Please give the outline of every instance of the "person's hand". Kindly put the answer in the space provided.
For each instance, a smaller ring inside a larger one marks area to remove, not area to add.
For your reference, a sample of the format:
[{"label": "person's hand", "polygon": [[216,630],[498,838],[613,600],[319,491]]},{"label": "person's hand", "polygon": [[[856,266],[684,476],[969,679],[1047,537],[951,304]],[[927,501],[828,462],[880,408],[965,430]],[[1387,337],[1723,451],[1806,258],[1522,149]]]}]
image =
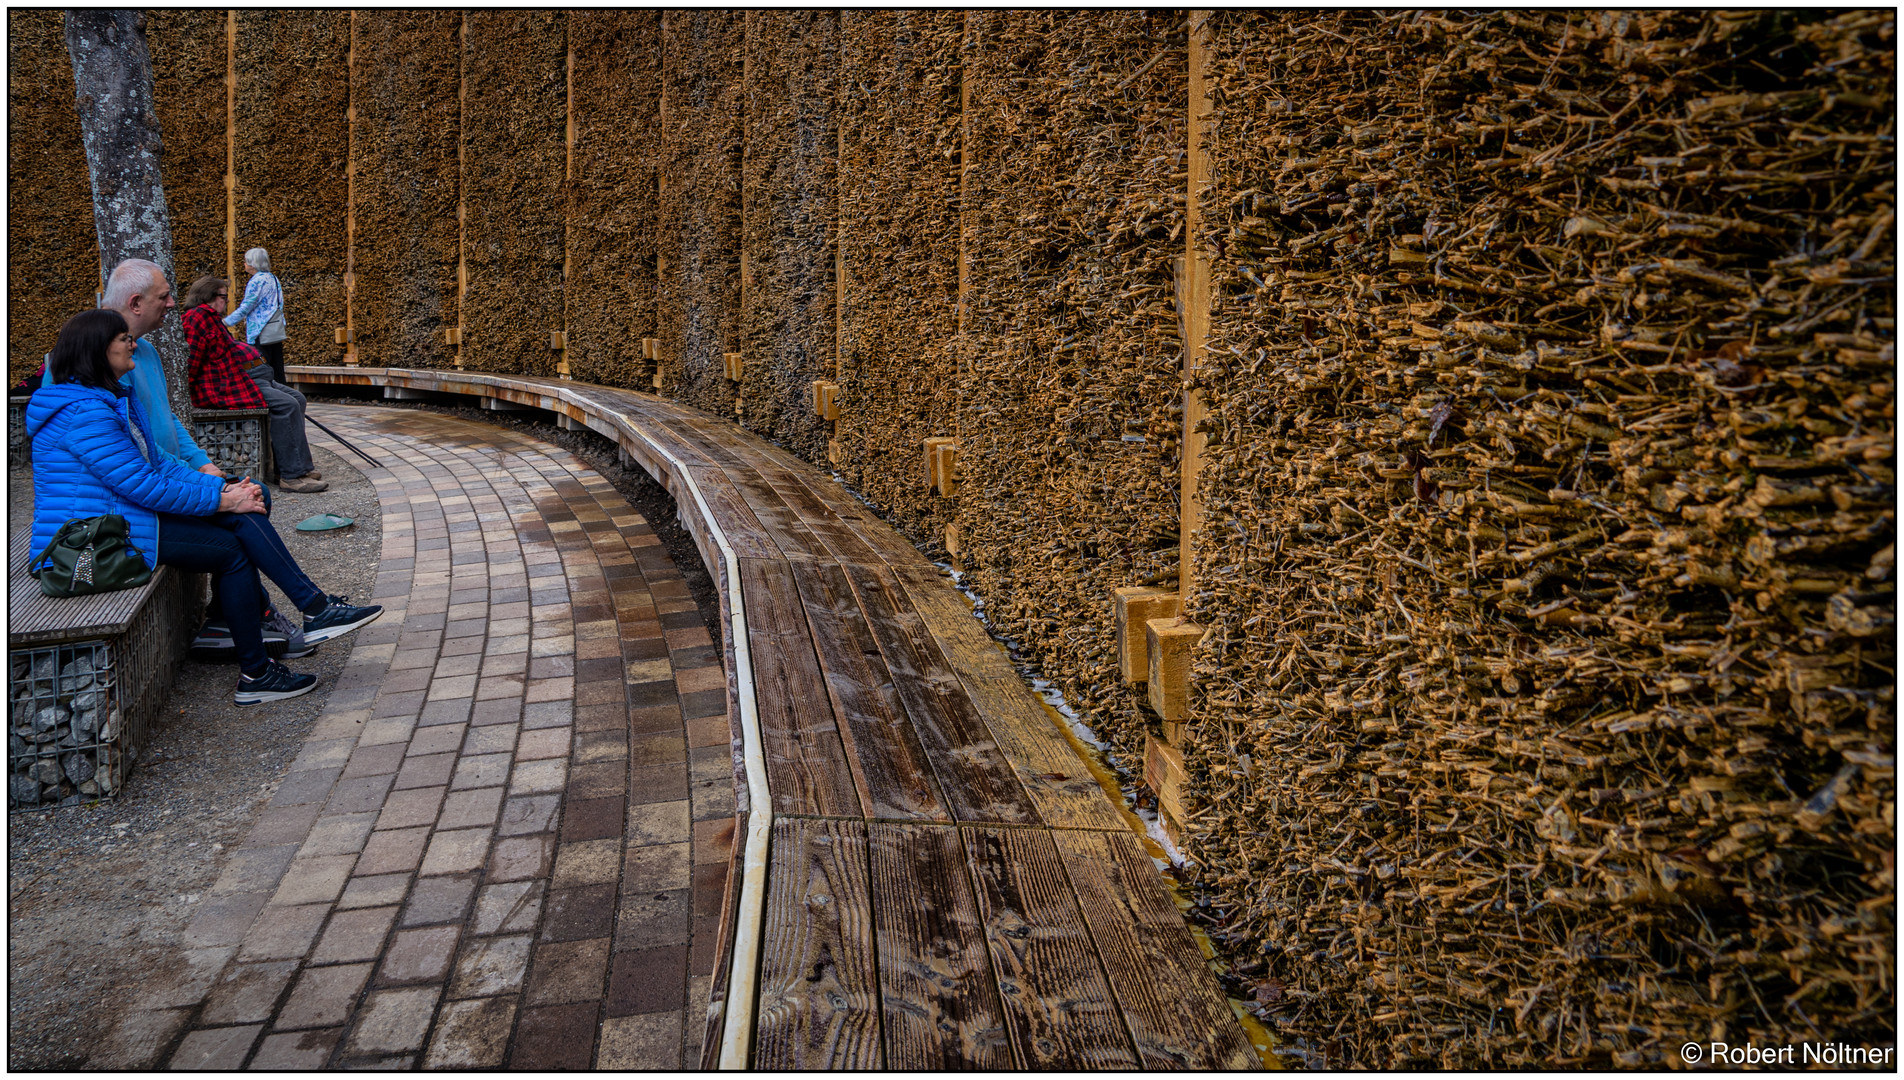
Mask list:
[{"label": "person's hand", "polygon": [[216,477],[222,477],[225,475],[219,467],[209,462],[198,469],[199,472]]},{"label": "person's hand", "polygon": [[221,493],[218,509],[222,512],[237,513],[264,513],[264,504],[261,490],[256,484],[248,482],[227,485]]}]

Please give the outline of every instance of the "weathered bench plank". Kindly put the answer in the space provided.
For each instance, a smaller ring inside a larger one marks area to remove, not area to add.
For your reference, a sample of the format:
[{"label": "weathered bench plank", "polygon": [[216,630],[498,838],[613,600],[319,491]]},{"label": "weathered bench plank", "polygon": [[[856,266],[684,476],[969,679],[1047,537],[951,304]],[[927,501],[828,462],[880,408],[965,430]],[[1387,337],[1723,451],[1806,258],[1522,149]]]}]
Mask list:
[{"label": "weathered bench plank", "polygon": [[874,919],[878,930],[878,966],[884,1006],[886,1065],[893,1070],[998,1070],[1017,1065],[991,969],[982,923],[957,829],[943,826],[873,823],[869,830]]},{"label": "weathered bench plank", "polygon": [[30,528],[17,528],[9,538],[9,598],[8,617],[9,645],[15,647],[113,636],[125,633],[140,609],[154,592],[164,587],[173,570],[162,567],[142,586],[108,593],[60,598],[44,596],[38,580],[25,571],[32,554],[30,547]]},{"label": "weathered bench plank", "polygon": [[775,813],[861,817],[862,806],[815,654],[805,616],[787,564],[778,560],[741,559],[740,572],[755,678],[756,697]]},{"label": "weathered bench plank", "polygon": [[875,967],[874,934],[867,856],[866,825],[860,821],[793,819],[775,823],[763,944],[755,1066],[762,1069],[835,1070],[881,1068],[879,983]]}]

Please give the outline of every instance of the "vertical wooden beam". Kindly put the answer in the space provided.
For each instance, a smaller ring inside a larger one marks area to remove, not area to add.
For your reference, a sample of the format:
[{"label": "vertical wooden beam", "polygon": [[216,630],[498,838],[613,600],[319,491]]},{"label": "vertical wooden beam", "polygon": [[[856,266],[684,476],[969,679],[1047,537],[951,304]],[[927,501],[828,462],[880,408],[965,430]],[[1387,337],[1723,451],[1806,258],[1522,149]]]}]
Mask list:
[{"label": "vertical wooden beam", "polygon": [[227,19],[227,72],[226,76],[227,98],[227,166],[225,176],[226,204],[226,271],[225,278],[230,282],[235,282],[236,253],[235,200],[235,103],[237,82],[235,60],[237,25],[237,10],[229,9]]},{"label": "vertical wooden beam", "polygon": [[[572,185],[576,131],[574,112],[574,76],[575,56],[568,18],[563,19],[563,30],[567,47],[565,51],[565,185]],[[567,322],[570,300],[570,286],[572,267],[572,247],[570,241],[574,198],[572,192],[566,196],[564,211],[564,250],[563,285],[564,305],[560,339],[563,345],[558,358],[557,373],[563,379],[572,379],[572,370],[569,362]]]},{"label": "vertical wooden beam", "polygon": [[357,23],[357,12],[354,7],[349,14],[347,49],[347,93],[346,214],[345,231],[346,243],[344,280],[345,296],[345,338],[347,345],[344,360],[345,365],[356,365],[358,357],[354,334],[354,301],[356,280],[354,266],[355,244],[355,177],[357,169],[355,88],[356,84],[355,50]]},{"label": "vertical wooden beam", "polygon": [[[742,356],[742,372],[747,348],[748,302],[750,291],[751,268],[748,253],[749,170],[748,101],[751,90],[751,60],[758,34],[757,11],[750,9],[744,13],[742,71],[739,126],[741,138],[741,150],[739,166],[740,193],[739,226],[737,233],[740,279],[738,295],[737,341],[731,347]],[[742,385],[737,379],[733,386],[735,399],[734,409],[738,417],[742,412]]]},{"label": "vertical wooden beam", "polygon": [[[835,329],[836,343],[833,374],[836,380],[843,377],[844,318],[846,271],[844,260],[844,212],[846,180],[846,164],[845,121],[847,116],[849,92],[844,77],[837,77],[835,118],[836,134],[835,199],[833,241],[835,252]],[[839,30],[836,36],[836,71],[843,71],[847,36],[846,29],[848,10],[838,12]]]},{"label": "vertical wooden beam", "polygon": [[461,332],[464,321],[464,304],[468,288],[468,274],[466,252],[468,156],[467,148],[468,46],[469,15],[466,9],[461,16],[459,38],[458,195],[458,238],[456,334],[452,335],[455,346],[453,365],[460,370],[464,365],[464,346]]},{"label": "vertical wooden beam", "polygon": [[[1185,308],[1185,381],[1193,379],[1200,369],[1209,326],[1209,260],[1199,243],[1200,201],[1210,182],[1206,131],[1212,107],[1205,71],[1214,45],[1212,10],[1191,11],[1188,47],[1189,86],[1184,281],[1180,299]],[[1196,489],[1207,438],[1198,428],[1205,415],[1205,403],[1200,391],[1185,390],[1180,489],[1180,594],[1185,607],[1189,606],[1194,585],[1193,565],[1194,539],[1202,514],[1202,503]]]}]

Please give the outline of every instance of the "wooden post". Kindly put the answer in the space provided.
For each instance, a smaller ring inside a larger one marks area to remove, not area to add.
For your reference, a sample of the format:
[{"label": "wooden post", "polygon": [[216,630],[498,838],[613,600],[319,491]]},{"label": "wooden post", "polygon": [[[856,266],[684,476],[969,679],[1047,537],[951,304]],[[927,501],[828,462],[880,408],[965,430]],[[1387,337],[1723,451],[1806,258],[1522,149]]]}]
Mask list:
[{"label": "wooden post", "polygon": [[[751,141],[747,138],[748,96],[751,85],[751,60],[758,30],[755,11],[749,9],[743,15],[743,36],[742,75],[739,125],[741,138],[741,157],[739,167],[739,226],[737,230],[740,278],[738,294],[738,316],[735,321],[738,339],[733,345],[740,355],[745,353],[747,337],[748,302],[751,271],[747,248],[748,239],[747,216],[749,201],[748,164]],[[734,382],[734,410],[737,416],[742,415],[742,389],[738,375],[729,375],[729,379]]]},{"label": "wooden post", "polygon": [[[1193,380],[1200,368],[1209,325],[1209,259],[1199,246],[1200,200],[1210,181],[1207,138],[1212,105],[1205,72],[1214,44],[1212,10],[1191,11],[1191,26],[1188,43],[1189,95],[1184,281],[1178,297],[1184,306],[1185,346],[1184,378]],[[1194,536],[1200,525],[1202,504],[1196,488],[1207,438],[1198,428],[1206,413],[1202,394],[1193,390],[1185,390],[1180,487],[1180,544],[1179,591],[1187,607],[1193,595]]]},{"label": "wooden post", "polygon": [[[565,69],[565,183],[573,184],[573,162],[576,139],[576,127],[574,115],[574,84],[573,75],[575,54],[567,16],[563,21],[566,48]],[[572,266],[572,247],[569,236],[573,201],[571,196],[564,212],[564,257],[563,280],[564,297],[563,328],[559,333],[562,344],[558,355],[557,374],[561,379],[572,379],[572,373],[569,358],[566,329]]]},{"label": "wooden post", "polygon": [[358,353],[355,347],[354,320],[355,182],[356,164],[355,143],[356,121],[355,92],[355,42],[357,11],[353,8],[349,14],[347,50],[347,131],[346,178],[347,197],[346,208],[346,244],[344,282],[345,296],[345,325],[342,330],[343,343],[349,343],[344,356],[344,364],[351,366],[358,364]]},{"label": "wooden post", "polygon": [[[466,226],[467,210],[466,198],[468,165],[467,157],[468,33],[468,11],[461,15],[459,37],[458,200],[457,326],[460,330],[464,320],[464,304],[468,286]],[[459,336],[452,364],[459,369],[464,366],[464,355]]]},{"label": "wooden post", "polygon": [[235,283],[236,251],[235,199],[235,103],[237,82],[235,60],[237,25],[237,10],[230,9],[227,18],[227,167],[225,175],[226,203],[226,280]]},{"label": "wooden post", "polygon": [[1204,627],[1174,617],[1150,619],[1145,624],[1148,703],[1164,722],[1167,741],[1174,745],[1180,742],[1177,732],[1186,719],[1191,651],[1206,633]]}]

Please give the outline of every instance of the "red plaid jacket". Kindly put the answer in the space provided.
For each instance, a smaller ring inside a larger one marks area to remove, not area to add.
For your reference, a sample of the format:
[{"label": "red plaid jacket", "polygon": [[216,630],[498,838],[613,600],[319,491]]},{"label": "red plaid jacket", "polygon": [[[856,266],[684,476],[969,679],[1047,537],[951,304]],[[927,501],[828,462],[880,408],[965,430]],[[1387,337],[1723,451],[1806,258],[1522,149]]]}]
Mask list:
[{"label": "red plaid jacket", "polygon": [[195,407],[218,409],[263,409],[269,406],[247,370],[263,360],[253,347],[236,342],[210,305],[200,305],[185,312],[181,321],[190,349],[190,393]]}]

